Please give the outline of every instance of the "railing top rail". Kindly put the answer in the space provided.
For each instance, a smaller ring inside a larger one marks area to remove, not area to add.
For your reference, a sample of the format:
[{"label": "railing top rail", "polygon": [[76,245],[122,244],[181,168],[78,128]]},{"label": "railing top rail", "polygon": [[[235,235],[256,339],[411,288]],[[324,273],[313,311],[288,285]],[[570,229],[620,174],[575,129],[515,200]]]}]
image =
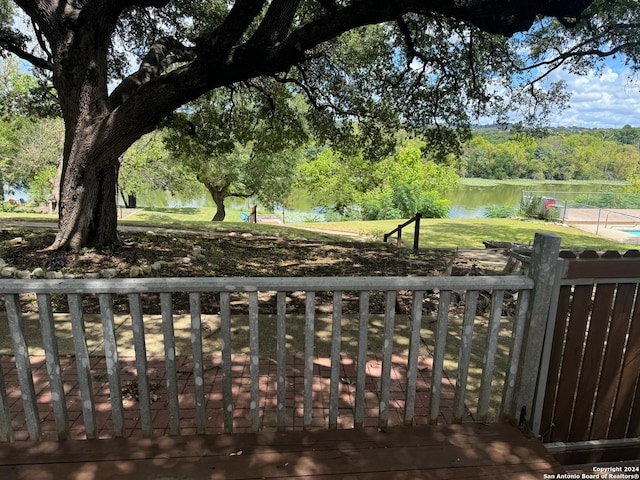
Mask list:
[{"label": "railing top rail", "polygon": [[404,223],[400,225],[399,224],[396,228],[389,232],[385,234],[385,240],[394,233],[395,233],[405,227],[416,221],[417,219],[422,217],[422,213],[417,213],[416,215],[408,220]]},{"label": "railing top rail", "polygon": [[0,280],[0,294],[42,293],[47,294],[90,294],[111,293],[115,294],[148,293],[222,292],[279,291],[364,291],[375,290],[382,291],[405,290],[476,290],[480,289],[493,290],[533,290],[533,280],[526,276],[516,275],[508,276],[462,276],[374,277],[370,276],[356,277],[181,277],[146,278],[89,279],[22,279]]}]

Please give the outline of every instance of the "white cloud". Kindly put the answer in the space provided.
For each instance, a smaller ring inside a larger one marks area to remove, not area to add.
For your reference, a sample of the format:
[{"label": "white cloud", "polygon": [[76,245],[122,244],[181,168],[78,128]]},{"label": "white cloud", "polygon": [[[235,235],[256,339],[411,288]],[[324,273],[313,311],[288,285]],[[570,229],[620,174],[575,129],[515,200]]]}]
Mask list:
[{"label": "white cloud", "polygon": [[556,73],[554,80],[564,80],[567,84],[567,89],[572,95],[570,102],[570,108],[559,114],[551,120],[553,126],[575,126],[593,128],[620,128],[627,124],[640,128],[640,85],[636,83],[630,83],[630,72],[623,67],[612,65],[604,70],[601,75],[580,76],[563,73]]}]

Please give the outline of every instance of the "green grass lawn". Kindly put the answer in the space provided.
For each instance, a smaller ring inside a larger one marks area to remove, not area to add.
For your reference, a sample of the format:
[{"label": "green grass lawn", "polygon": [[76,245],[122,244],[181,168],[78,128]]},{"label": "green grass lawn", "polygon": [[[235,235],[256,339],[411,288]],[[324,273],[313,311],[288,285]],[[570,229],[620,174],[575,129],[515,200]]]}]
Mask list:
[{"label": "green grass lawn", "polygon": [[[599,236],[587,233],[575,228],[534,220],[475,218],[465,219],[421,219],[420,248],[484,248],[483,240],[515,242],[527,245],[532,242],[536,232],[552,233],[562,237],[562,247],[568,249],[595,249],[600,250],[637,248],[637,246],[618,243]],[[382,239],[385,232],[390,232],[405,220],[383,220],[385,221],[319,223],[314,225],[320,228],[335,231],[345,231]],[[405,245],[409,246],[413,244],[414,227],[413,224],[403,229],[402,236]]]},{"label": "green grass lawn", "polygon": [[[536,232],[544,232],[556,234],[562,237],[562,247],[566,249],[627,250],[638,246],[618,243],[574,228],[536,220],[473,218],[461,219],[421,219],[420,248],[483,248],[483,240],[514,242],[525,244],[531,244]],[[211,222],[215,209],[208,207],[198,208],[164,209],[158,208],[141,210],[131,215],[124,215],[119,224],[125,225],[197,230],[205,231],[221,231],[236,230],[273,235],[288,238],[304,237],[319,240],[330,241],[338,238],[331,233],[344,232],[357,234],[371,241],[382,241],[384,233],[391,231],[406,220],[361,221],[305,223],[291,224],[283,226],[260,224],[251,224],[240,221],[240,210],[229,210],[225,222]],[[18,212],[0,212],[0,220],[47,221],[54,222],[58,219],[53,215]],[[404,229],[402,235],[405,245],[411,246],[413,242],[414,228],[412,224]]]}]

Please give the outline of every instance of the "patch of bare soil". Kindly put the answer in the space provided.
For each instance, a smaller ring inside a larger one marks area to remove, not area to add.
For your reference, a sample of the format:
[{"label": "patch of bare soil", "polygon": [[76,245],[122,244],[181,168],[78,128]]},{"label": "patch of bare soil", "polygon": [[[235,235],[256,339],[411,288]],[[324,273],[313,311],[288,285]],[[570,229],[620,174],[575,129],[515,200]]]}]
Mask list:
[{"label": "patch of bare soil", "polygon": [[[472,262],[456,255],[455,251],[444,250],[415,252],[409,249],[389,245],[346,240],[329,243],[304,239],[290,239],[260,234],[249,234],[245,232],[187,233],[121,232],[119,244],[109,249],[86,249],[80,252],[49,252],[42,250],[53,242],[54,232],[50,230],[0,229],[0,257],[7,266],[17,269],[12,275],[32,275],[39,268],[38,276],[63,276],[81,278],[94,276],[107,277],[215,277],[252,276],[275,277],[310,276],[394,276],[461,275],[474,274],[478,269]],[[203,309],[215,310],[217,306],[217,295],[203,295]],[[275,302],[272,295],[264,294],[261,298],[261,309],[275,310]],[[188,298],[176,295],[174,308],[178,312],[188,310]],[[294,311],[304,307],[304,298],[291,295],[288,308]],[[357,311],[357,299],[346,294],[344,312]],[[147,311],[159,308],[157,299],[147,295]],[[403,292],[399,292],[398,309],[410,304],[410,299],[403,297]],[[241,298],[232,303],[236,312],[245,311],[245,305]],[[384,298],[372,298],[374,310],[383,309]],[[122,308],[126,308],[126,299],[122,299]],[[116,299],[116,310],[120,306]]]}]

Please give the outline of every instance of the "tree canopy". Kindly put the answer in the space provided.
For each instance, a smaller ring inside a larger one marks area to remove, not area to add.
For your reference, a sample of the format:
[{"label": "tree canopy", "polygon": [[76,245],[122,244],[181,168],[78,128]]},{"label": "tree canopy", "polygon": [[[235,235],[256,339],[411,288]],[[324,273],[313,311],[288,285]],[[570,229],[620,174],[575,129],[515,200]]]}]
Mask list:
[{"label": "tree canopy", "polygon": [[[425,2],[421,0],[214,0],[62,0],[1,0],[0,5],[0,53],[16,55],[40,71],[50,73],[65,124],[65,143],[60,194],[60,228],[52,248],[79,248],[87,244],[106,245],[116,241],[115,189],[120,155],[141,136],[155,129],[168,114],[209,91],[267,76],[307,95],[312,106],[309,120],[323,126],[339,146],[341,134],[352,138],[354,119],[372,151],[390,151],[390,130],[380,126],[394,123],[422,129],[427,140],[442,148],[468,136],[468,126],[473,115],[503,115],[517,105],[532,106],[532,119],[543,118],[562,97],[556,86],[542,90],[534,80],[544,74],[526,69],[524,51],[542,68],[553,68],[572,62],[572,69],[586,68],[583,60],[620,52],[637,65],[637,3],[631,0],[541,0],[488,0]],[[20,21],[13,21],[18,10],[24,14]]]}]

